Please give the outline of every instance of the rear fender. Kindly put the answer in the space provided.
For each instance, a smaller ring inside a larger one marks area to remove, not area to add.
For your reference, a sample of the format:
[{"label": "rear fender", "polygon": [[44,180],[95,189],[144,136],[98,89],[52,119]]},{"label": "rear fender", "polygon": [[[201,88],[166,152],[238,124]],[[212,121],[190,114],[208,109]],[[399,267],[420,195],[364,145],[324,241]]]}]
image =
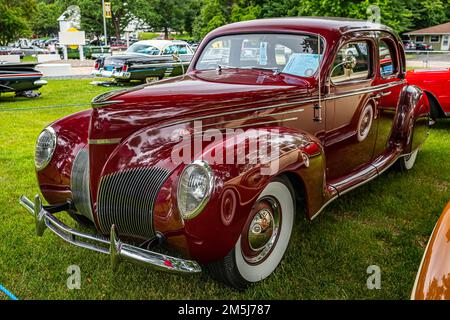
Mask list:
[{"label": "rear fender", "polygon": [[403,88],[394,124],[392,138],[392,142],[403,150],[403,154],[409,153],[417,149],[426,139],[429,129],[430,106],[427,96],[419,87],[412,85],[408,85]]}]

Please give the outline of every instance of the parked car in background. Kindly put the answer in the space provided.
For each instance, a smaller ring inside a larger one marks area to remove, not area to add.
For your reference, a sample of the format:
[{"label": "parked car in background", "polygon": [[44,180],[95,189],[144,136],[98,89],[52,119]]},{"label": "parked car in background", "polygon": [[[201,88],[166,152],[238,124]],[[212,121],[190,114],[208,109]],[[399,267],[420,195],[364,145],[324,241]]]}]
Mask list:
[{"label": "parked car in background", "polygon": [[116,40],[112,42],[110,46],[112,51],[124,51],[128,49],[127,44],[125,40]]},{"label": "parked car in background", "polygon": [[[83,54],[86,59],[97,59],[100,57],[108,56],[112,55],[111,48],[110,46],[103,46],[100,41],[94,40],[87,43],[83,48]],[[67,49],[68,59],[80,59],[78,47],[74,48],[68,47]],[[64,58],[63,49],[62,47],[58,47],[58,52],[62,59]]]},{"label": "parked car in background", "polygon": [[[25,52],[22,50],[21,49],[7,46],[0,46],[0,55],[19,55],[21,59],[25,57]],[[1,61],[1,57],[0,59]]]},{"label": "parked car in background", "polygon": [[150,82],[156,79],[161,79],[166,76],[175,76],[183,74],[188,68],[194,52],[186,42],[177,40],[145,40],[134,43],[121,55],[116,55],[109,57],[97,59],[95,67],[92,74],[99,77],[112,78],[117,81],[124,82],[136,81],[143,82]]},{"label": "parked car in background", "polygon": [[405,50],[416,50],[416,45],[413,41],[409,40],[404,40],[403,43]]},{"label": "parked car in background", "polygon": [[413,50],[424,51],[432,51],[433,49],[432,45],[426,44],[424,43],[420,43],[416,42],[415,45],[416,48]]},{"label": "parked car in background", "polygon": [[41,48],[36,46],[32,46],[28,47],[24,47],[18,48],[17,47],[18,51],[23,52],[25,56],[32,56],[40,54],[48,54],[50,53],[48,49]]},{"label": "parked car in background", "polygon": [[437,120],[435,119],[441,118],[450,117],[450,68],[446,69],[442,68],[443,69],[420,69],[407,71],[406,78],[409,84],[415,85],[423,89],[426,93],[430,102],[431,114],[432,119]]},{"label": "parked car in background", "polygon": [[[242,288],[269,277],[281,262],[290,241],[296,214],[305,214],[308,219],[316,218],[331,201],[378,176],[395,164],[402,172],[412,169],[421,146],[429,132],[429,107],[427,96],[420,88],[405,82],[406,67],[403,47],[397,35],[388,27],[363,21],[326,18],[290,18],[286,19],[264,19],[235,23],[218,28],[207,35],[197,51],[185,75],[146,85],[104,93],[92,100],[92,108],[54,122],[42,131],[36,143],[35,162],[38,182],[44,197],[50,205],[44,206],[38,194],[32,201],[23,196],[20,203],[34,216],[37,234],[41,236],[46,228],[73,245],[110,255],[113,268],[122,260],[144,263],[157,269],[184,274],[199,273],[204,265],[218,279],[236,288]],[[180,51],[181,43],[139,42],[121,59],[107,58],[104,66],[112,66],[111,73],[115,70],[141,68],[159,61],[169,47],[166,56]],[[55,214],[65,210],[80,223],[93,225],[101,236],[80,232],[66,226]],[[243,45],[246,41],[259,50],[255,56],[243,57]],[[391,66],[381,69],[379,54],[388,49]],[[212,48],[225,48],[223,60],[208,54]],[[177,257],[158,252],[158,245],[171,246]],[[265,146],[272,151],[264,157]],[[255,141],[264,144],[255,150]]]},{"label": "parked car in background", "polygon": [[431,236],[429,240],[418,271],[412,292],[411,299],[416,300],[450,300],[450,216],[450,202],[448,202],[434,228]]},{"label": "parked car in background", "polygon": [[11,92],[15,92],[16,96],[35,97],[40,94],[33,91],[36,90],[47,84],[48,83],[40,78],[44,75],[35,69],[36,63],[0,63],[0,93]]}]

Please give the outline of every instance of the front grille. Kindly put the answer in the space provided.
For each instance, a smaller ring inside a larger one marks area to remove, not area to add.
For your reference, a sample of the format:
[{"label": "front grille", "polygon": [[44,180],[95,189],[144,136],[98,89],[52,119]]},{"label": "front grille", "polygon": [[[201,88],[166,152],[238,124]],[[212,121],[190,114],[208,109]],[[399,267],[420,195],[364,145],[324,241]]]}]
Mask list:
[{"label": "front grille", "polygon": [[154,237],[153,224],[153,208],[157,194],[165,180],[169,177],[170,171],[161,168],[153,167],[147,168],[139,168],[118,172],[102,177],[100,184],[100,189],[97,204],[97,211],[100,228],[103,233],[109,233],[112,223],[116,225],[120,234],[126,236],[137,238],[149,239]]},{"label": "front grille", "polygon": [[75,158],[72,168],[71,177],[71,188],[73,200],[73,203],[78,212],[92,221],[94,221],[92,210],[90,194],[89,171],[89,158],[87,148],[83,148],[85,149],[80,150]]}]

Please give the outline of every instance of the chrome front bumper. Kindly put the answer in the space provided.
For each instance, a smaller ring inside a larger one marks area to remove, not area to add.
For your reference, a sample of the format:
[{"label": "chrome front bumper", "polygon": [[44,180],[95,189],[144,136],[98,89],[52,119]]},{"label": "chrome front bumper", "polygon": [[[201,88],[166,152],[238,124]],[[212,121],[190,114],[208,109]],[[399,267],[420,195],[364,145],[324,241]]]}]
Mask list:
[{"label": "chrome front bumper", "polygon": [[126,260],[143,264],[150,266],[158,270],[184,274],[197,273],[201,272],[201,268],[197,262],[169,256],[124,243],[118,238],[118,234],[115,225],[111,226],[110,240],[99,236],[82,233],[67,226],[44,208],[40,196],[36,194],[34,203],[25,196],[20,196],[20,204],[26,209],[35,217],[36,234],[41,237],[47,228],[67,242],[77,246],[98,252],[110,255],[112,267],[114,271],[122,260]]}]

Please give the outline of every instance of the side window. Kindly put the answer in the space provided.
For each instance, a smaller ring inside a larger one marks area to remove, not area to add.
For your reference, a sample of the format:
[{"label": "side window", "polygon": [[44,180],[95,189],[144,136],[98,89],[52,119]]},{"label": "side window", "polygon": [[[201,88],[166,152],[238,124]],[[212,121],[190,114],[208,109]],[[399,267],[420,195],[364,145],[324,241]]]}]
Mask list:
[{"label": "side window", "polygon": [[186,46],[184,45],[179,45],[177,46],[178,52],[178,54],[188,54],[188,50]]},{"label": "side window", "polygon": [[379,43],[379,51],[380,71],[381,77],[386,78],[391,76],[397,73],[397,64],[395,50],[392,45],[391,41],[381,40]]},{"label": "side window", "polygon": [[331,76],[332,83],[341,83],[349,81],[368,79],[370,75],[370,47],[368,41],[362,41],[358,42],[351,42],[346,44],[341,47],[334,61]]},{"label": "side window", "polygon": [[164,55],[169,55],[177,53],[180,54],[189,54],[188,49],[186,45],[170,45],[166,47],[163,52]]}]

